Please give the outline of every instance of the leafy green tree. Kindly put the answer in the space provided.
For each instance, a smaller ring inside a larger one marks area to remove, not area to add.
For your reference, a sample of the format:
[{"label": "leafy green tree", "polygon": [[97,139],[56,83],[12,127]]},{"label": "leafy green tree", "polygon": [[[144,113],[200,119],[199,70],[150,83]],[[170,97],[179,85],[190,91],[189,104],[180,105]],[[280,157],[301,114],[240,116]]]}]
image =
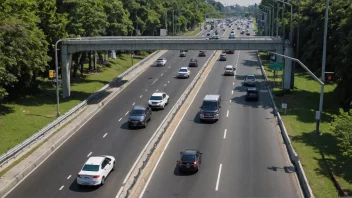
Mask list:
[{"label": "leafy green tree", "polygon": [[133,29],[133,24],[131,20],[129,19],[130,15],[129,11],[123,8],[123,3],[119,0],[115,0],[113,1],[105,1],[104,4],[105,12],[107,16],[108,23],[109,23],[106,31],[106,35],[109,36],[127,36],[129,31],[130,33]]},{"label": "leafy green tree", "polygon": [[351,159],[352,159],[352,117],[351,112],[344,112],[341,108],[340,111],[339,115],[335,115],[334,118],[333,122],[331,124],[331,129],[335,134],[337,138],[338,142],[338,145],[337,145],[343,156],[347,157]]}]

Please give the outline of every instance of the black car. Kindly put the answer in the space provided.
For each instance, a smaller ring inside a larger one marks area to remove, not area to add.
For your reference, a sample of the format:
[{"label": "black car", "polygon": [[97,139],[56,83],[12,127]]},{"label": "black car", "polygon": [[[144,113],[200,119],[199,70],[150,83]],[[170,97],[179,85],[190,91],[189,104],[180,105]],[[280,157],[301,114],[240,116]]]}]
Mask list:
[{"label": "black car", "polygon": [[259,93],[257,89],[258,88],[252,87],[254,88],[247,88],[246,96],[246,100],[249,101],[258,101],[259,99]]},{"label": "black car", "polygon": [[199,51],[199,52],[198,56],[201,57],[205,57],[206,56],[205,51]]},{"label": "black car", "polygon": [[227,54],[221,54],[219,58],[220,61],[226,61],[227,60],[226,55]]},{"label": "black car", "polygon": [[148,122],[151,120],[152,111],[150,107],[146,106],[135,106],[132,110],[129,116],[128,121],[128,126],[131,127],[146,127]]},{"label": "black car", "polygon": [[192,149],[187,149],[182,152],[180,152],[181,156],[179,161],[177,161],[177,165],[181,173],[186,171],[195,172],[199,171],[199,167],[201,163],[201,157],[202,153],[198,150]]},{"label": "black car", "polygon": [[191,59],[189,63],[189,67],[198,67],[198,63],[197,59]]}]

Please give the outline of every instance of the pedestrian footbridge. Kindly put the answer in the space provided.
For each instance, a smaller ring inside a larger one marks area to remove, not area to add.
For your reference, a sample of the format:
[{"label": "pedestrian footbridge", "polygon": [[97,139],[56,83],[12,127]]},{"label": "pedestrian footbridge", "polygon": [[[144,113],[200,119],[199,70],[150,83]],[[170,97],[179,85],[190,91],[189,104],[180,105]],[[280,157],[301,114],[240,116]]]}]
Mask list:
[{"label": "pedestrian footbridge", "polygon": [[[72,57],[73,53],[86,51],[127,50],[207,50],[266,50],[275,51],[280,54],[283,54],[283,47],[284,47],[282,38],[278,37],[262,36],[250,36],[238,37],[234,39],[229,39],[226,37],[220,37],[220,39],[208,40],[204,37],[192,37],[180,36],[182,37],[168,36],[163,37],[157,36],[111,36],[107,37],[87,37],[63,39],[61,42],[61,62],[63,89],[63,97],[70,97],[70,72]],[[282,62],[281,57],[277,57],[278,62]]]}]

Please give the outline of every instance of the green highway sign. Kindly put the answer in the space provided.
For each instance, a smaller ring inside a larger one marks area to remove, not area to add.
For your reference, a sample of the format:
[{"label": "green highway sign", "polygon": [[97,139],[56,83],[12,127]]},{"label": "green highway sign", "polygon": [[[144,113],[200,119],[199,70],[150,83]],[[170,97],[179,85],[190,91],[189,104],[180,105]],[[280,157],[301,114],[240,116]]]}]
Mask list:
[{"label": "green highway sign", "polygon": [[270,70],[278,71],[282,71],[283,67],[282,68],[282,63],[278,62],[270,62],[269,67]]}]

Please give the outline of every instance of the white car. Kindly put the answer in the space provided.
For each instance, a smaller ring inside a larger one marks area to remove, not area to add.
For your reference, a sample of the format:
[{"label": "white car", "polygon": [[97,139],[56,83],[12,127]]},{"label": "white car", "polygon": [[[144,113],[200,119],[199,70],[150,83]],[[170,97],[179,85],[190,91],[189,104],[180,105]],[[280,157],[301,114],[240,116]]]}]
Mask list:
[{"label": "white car", "polygon": [[169,99],[169,95],[163,92],[159,92],[157,93],[153,93],[148,102],[149,107],[153,109],[164,109],[165,107],[168,103]]},{"label": "white car", "polygon": [[158,59],[157,60],[156,65],[159,66],[165,66],[167,61],[166,58],[160,58]]},{"label": "white car", "polygon": [[233,66],[234,65],[228,65],[223,69],[225,69],[224,74],[224,76],[228,75],[232,75],[233,77],[235,69]]},{"label": "white car", "polygon": [[190,74],[190,71],[188,67],[181,67],[178,72],[178,78],[189,78]]},{"label": "white car", "polygon": [[104,185],[106,177],[107,177],[112,170],[114,170],[115,164],[115,158],[111,156],[97,156],[93,157],[90,157],[85,163],[81,170],[77,175],[77,183],[80,185],[90,185],[95,186],[100,185]]}]

